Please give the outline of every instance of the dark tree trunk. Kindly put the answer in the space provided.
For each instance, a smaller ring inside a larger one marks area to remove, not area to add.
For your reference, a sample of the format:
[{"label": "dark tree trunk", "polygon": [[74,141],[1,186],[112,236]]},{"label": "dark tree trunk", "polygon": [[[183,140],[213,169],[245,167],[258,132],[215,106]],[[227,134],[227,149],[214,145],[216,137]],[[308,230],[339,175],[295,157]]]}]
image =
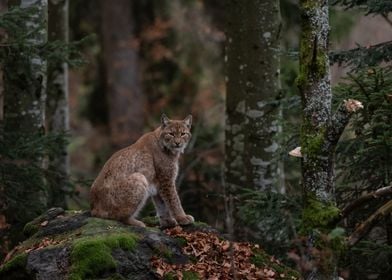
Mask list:
[{"label": "dark tree trunk", "polygon": [[101,0],[102,22],[102,36],[106,75],[106,91],[108,99],[109,108],[109,124],[111,136],[111,140],[114,148],[120,148],[131,144],[141,136],[143,130],[144,118],[144,98],[141,87],[138,53],[138,49],[134,34],[134,25],[132,11],[132,2],[128,0],[117,0],[115,4],[111,1]]},{"label": "dark tree trunk", "polygon": [[[0,229],[0,250],[2,245],[9,246],[22,237],[21,227],[27,222],[44,211],[47,207],[48,195],[43,174],[35,172],[44,167],[44,158],[41,154],[31,150],[31,146],[40,140],[45,132],[45,103],[46,97],[47,63],[39,54],[38,50],[47,42],[47,0],[21,0],[17,1],[8,1],[9,7],[19,7],[23,9],[34,9],[33,14],[29,11],[27,16],[17,22],[18,27],[23,34],[23,46],[15,45],[9,47],[8,54],[3,61],[4,104],[3,131],[0,141],[3,149],[11,147],[12,152],[19,149],[19,153],[11,154],[8,150],[0,156],[0,177],[2,183],[0,187],[1,194],[0,201],[0,217],[2,225]],[[9,41],[13,41],[14,34],[8,30]],[[6,222],[10,227],[2,227]],[[15,143],[19,143],[20,147],[15,147]],[[22,146],[26,144],[27,148]]]},{"label": "dark tree trunk", "polygon": [[[48,133],[63,134],[69,130],[68,90],[68,67],[66,63],[52,63],[48,63],[48,92],[46,104],[46,127]],[[66,204],[65,191],[66,192],[69,173],[69,158],[66,145],[65,143],[59,150],[59,154],[50,157],[49,168],[55,175],[54,184],[51,184],[51,198],[49,204],[51,206],[61,207],[65,208]],[[49,0],[48,5],[48,37],[49,41],[60,41],[66,43],[68,42],[68,0]]]},{"label": "dark tree trunk", "polygon": [[226,25],[226,63],[227,79],[225,149],[225,177],[230,192],[238,193],[241,188],[249,188],[264,191],[281,191],[283,186],[282,181],[282,172],[276,159],[276,152],[279,146],[275,137],[279,130],[278,120],[279,109],[276,103],[280,89],[279,74],[280,20],[279,1],[273,0],[264,1],[260,0],[242,1],[230,0],[227,4],[228,11]]}]

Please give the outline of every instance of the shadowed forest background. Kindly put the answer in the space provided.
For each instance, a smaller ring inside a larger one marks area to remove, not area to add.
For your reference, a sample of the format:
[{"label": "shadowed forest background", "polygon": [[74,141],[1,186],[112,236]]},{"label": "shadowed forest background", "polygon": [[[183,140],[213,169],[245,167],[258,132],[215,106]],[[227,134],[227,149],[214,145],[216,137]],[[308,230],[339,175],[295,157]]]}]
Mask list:
[{"label": "shadowed forest background", "polygon": [[[390,64],[392,57],[392,7],[389,1],[342,0],[331,1],[329,8],[329,53],[334,111],[345,100],[353,98],[362,102],[364,108],[352,117],[336,145],[334,210],[328,205],[321,209],[323,217],[316,217],[309,224],[303,207],[304,195],[301,159],[288,153],[298,147],[308,143],[307,152],[317,151],[317,143],[302,139],[304,131],[302,84],[300,38],[302,14],[298,0],[267,1],[272,9],[264,12],[261,1],[250,1],[260,9],[257,19],[251,8],[235,9],[237,1],[203,0],[127,0],[103,1],[89,0],[49,1],[48,43],[27,48],[26,37],[17,22],[30,16],[17,8],[19,2],[0,0],[0,46],[1,50],[0,109],[1,140],[0,153],[0,256],[4,257],[23,237],[21,230],[26,223],[47,209],[55,206],[75,210],[89,210],[88,192],[92,182],[108,158],[116,151],[133,143],[142,135],[157,128],[162,113],[173,119],[182,119],[189,114],[193,115],[192,139],[182,157],[177,184],[184,208],[198,220],[206,223],[241,240],[257,242],[269,253],[305,274],[312,268],[304,251],[308,229],[327,217],[328,222],[319,233],[320,243],[311,259],[316,255],[322,259],[336,254],[339,275],[345,279],[390,279],[392,272],[392,186],[392,74]],[[23,99],[16,92],[38,92],[37,79],[28,77],[25,64],[29,59],[39,57],[48,62],[45,68],[46,112],[39,129],[23,119],[7,121],[7,110]],[[253,22],[255,31],[264,38],[271,38],[271,44],[260,50],[251,45],[248,58],[246,43],[253,33],[240,37],[235,29],[243,23]],[[266,130],[240,122],[241,99],[253,90],[255,97],[248,102],[264,110],[249,109],[245,114]],[[260,134],[250,136],[252,145],[243,147],[242,164],[231,166],[239,159],[236,148],[237,132],[246,133],[253,130]],[[241,92],[243,74],[252,81],[252,90]],[[156,215],[150,202],[140,216],[147,217]],[[229,62],[237,59],[237,50],[245,62]],[[251,61],[261,61],[256,67]],[[238,84],[231,84],[238,78]]]}]

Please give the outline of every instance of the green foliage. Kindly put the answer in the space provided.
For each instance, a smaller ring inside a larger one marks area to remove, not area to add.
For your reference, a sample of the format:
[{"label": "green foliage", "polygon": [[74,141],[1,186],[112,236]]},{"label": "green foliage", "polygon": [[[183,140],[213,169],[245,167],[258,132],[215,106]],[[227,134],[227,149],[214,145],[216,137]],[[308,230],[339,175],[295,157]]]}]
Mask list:
[{"label": "green foliage", "polygon": [[[41,213],[46,207],[45,201],[33,199],[34,196],[41,192],[45,194],[46,190],[44,178],[50,179],[54,174],[49,172],[36,164],[34,159],[43,157],[46,155],[57,155],[59,144],[61,145],[66,141],[63,135],[56,135],[50,134],[46,135],[36,134],[28,134],[20,132],[6,132],[0,140],[0,155],[4,158],[0,163],[0,182],[4,189],[4,200],[7,207],[7,211],[12,214],[14,220],[8,221],[14,224],[17,220],[20,223],[29,221]],[[36,201],[41,201],[41,204],[37,204]],[[25,209],[29,209],[27,214]]]},{"label": "green foliage", "polygon": [[80,239],[74,242],[71,253],[71,269],[69,279],[72,280],[82,280],[91,277],[98,276],[103,272],[115,269],[116,263],[111,254],[112,250],[117,248],[121,248],[125,250],[130,250],[134,249],[137,243],[137,237],[131,233],[121,233],[117,234],[107,235],[102,236],[88,237]]},{"label": "green foliage", "polygon": [[362,279],[366,275],[373,275],[378,278],[374,279],[389,279],[391,274],[392,268],[392,246],[387,244],[371,241],[361,241],[358,245],[348,252],[346,256],[341,262],[341,267],[346,267],[350,269],[350,279]]},{"label": "green foliage", "polygon": [[245,189],[241,200],[243,204],[239,209],[239,215],[254,232],[253,236],[263,245],[266,251],[279,257],[285,258],[288,249],[291,245],[291,239],[294,238],[295,233],[300,223],[301,210],[301,206],[299,198],[271,192],[262,192]]},{"label": "green foliage", "polygon": [[365,10],[365,14],[367,15],[372,14],[377,14],[386,15],[390,12],[392,12],[392,2],[388,0],[333,0],[332,3],[334,5],[339,5],[343,6],[348,9],[354,8],[356,7],[360,9]]},{"label": "green foliage", "polygon": [[[391,124],[392,120],[392,66],[361,68],[349,74],[345,81],[335,88],[335,105],[347,98],[357,99],[364,104],[364,108],[356,113],[352,118],[337,148],[337,173],[339,178],[337,191],[339,204],[346,205],[351,201],[367,192],[389,185],[392,180],[392,128]],[[392,271],[392,266],[384,259],[390,256],[391,248],[382,242],[378,244],[373,243],[373,238],[369,237],[347,253],[346,266],[350,266],[354,278],[369,274],[379,274],[381,279],[385,278],[381,275],[386,275]],[[380,199],[369,202],[351,215],[346,221],[348,232],[353,231],[356,226],[375,212],[386,200]],[[378,231],[387,232],[388,225],[381,225]]]},{"label": "green foliage", "polygon": [[346,132],[346,136],[340,143],[338,147],[338,165],[343,184],[345,185],[356,184],[364,189],[373,190],[387,185],[391,182],[392,166],[392,128],[390,124],[392,120],[392,67],[380,67],[361,70],[357,73],[350,74],[345,83],[340,84],[336,89],[336,103],[340,102],[344,99],[352,98],[360,101],[364,104],[364,108],[357,113],[352,119]]},{"label": "green foliage", "polygon": [[[369,66],[376,66],[383,62],[387,62],[392,60],[392,41],[383,42],[373,46],[359,46],[355,49],[343,51],[335,51],[330,54],[331,62],[345,63],[355,69],[360,69]],[[352,11],[354,10],[365,11],[365,15],[380,15],[387,18],[392,9],[392,2],[388,0],[334,0],[331,5],[337,5],[342,6]],[[350,11],[345,11],[345,14],[350,13]],[[332,17],[333,19],[333,12]]]},{"label": "green foliage", "polygon": [[375,45],[371,47],[358,45],[358,47],[354,49],[342,51],[334,51],[330,53],[330,57],[331,63],[348,64],[346,65],[351,66],[354,70],[369,66],[376,66],[383,62],[387,62],[392,60],[392,42],[388,41]]}]

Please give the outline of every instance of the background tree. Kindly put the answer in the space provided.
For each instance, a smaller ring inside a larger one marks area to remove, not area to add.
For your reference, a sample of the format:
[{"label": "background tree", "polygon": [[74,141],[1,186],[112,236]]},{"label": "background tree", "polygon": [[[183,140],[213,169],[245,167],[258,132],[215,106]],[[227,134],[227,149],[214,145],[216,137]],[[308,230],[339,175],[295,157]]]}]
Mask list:
[{"label": "background tree", "polygon": [[102,38],[104,55],[106,88],[108,103],[108,111],[111,140],[113,147],[117,149],[127,146],[137,140],[142,135],[144,124],[144,117],[145,99],[142,92],[140,76],[140,71],[138,51],[138,42],[134,36],[134,31],[135,25],[133,21],[132,2],[128,0],[118,0],[115,5],[108,1],[104,0],[100,2],[101,6],[102,26]]},{"label": "background tree", "polygon": [[[0,149],[1,153],[1,164],[2,192],[4,196],[1,202],[1,215],[6,218],[2,220],[11,226],[1,230],[2,240],[2,247],[8,247],[10,235],[16,241],[21,235],[21,226],[45,210],[48,202],[48,195],[42,170],[44,163],[44,155],[41,150],[31,149],[34,144],[41,147],[46,144],[44,139],[45,127],[46,76],[47,64],[46,59],[40,55],[40,48],[47,43],[47,0],[26,1],[9,1],[9,12],[6,16],[2,17],[1,24],[7,31],[9,37],[6,44],[2,49],[2,64],[4,84],[4,109],[3,130]],[[10,33],[10,27],[14,27]]]},{"label": "background tree", "polygon": [[227,43],[226,50],[227,93],[226,101],[225,176],[225,180],[230,192],[238,194],[242,188],[246,188],[264,191],[277,191],[283,188],[279,166],[274,156],[279,146],[276,135],[279,131],[277,118],[278,114],[279,80],[279,74],[280,20],[279,1],[255,1],[242,2],[234,1],[228,1],[227,27],[226,36]]},{"label": "background tree", "polygon": [[[48,68],[48,78],[46,108],[46,129],[48,133],[59,134],[64,134],[68,132],[69,128],[68,95],[68,67],[67,63],[60,61],[49,61]],[[54,156],[50,158],[49,165],[49,170],[54,174],[50,183],[51,192],[49,206],[66,207],[66,192],[69,188],[68,184],[69,168],[69,157],[65,141],[63,146],[59,148],[60,152]],[[48,40],[52,42],[60,41],[58,42],[68,43],[68,0],[49,0],[48,5],[49,12],[48,15]]]}]

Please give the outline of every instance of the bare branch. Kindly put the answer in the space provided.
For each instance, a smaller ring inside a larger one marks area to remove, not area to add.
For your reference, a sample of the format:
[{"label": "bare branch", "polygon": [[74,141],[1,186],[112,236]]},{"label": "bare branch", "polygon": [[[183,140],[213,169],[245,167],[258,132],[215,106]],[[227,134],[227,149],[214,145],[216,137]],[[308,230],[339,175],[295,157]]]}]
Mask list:
[{"label": "bare branch", "polygon": [[390,200],[382,206],[373,214],[365,221],[358,226],[353,233],[349,236],[347,244],[351,247],[356,245],[377,223],[383,218],[388,215],[392,212],[392,200]]},{"label": "bare branch", "polygon": [[356,100],[352,99],[348,99],[343,102],[336,111],[333,116],[330,126],[328,127],[327,138],[330,144],[335,145],[338,141],[345,128],[349,121],[353,113],[363,108],[362,103]]},{"label": "bare branch", "polygon": [[380,198],[388,195],[392,195],[392,186],[387,186],[367,194],[359,198],[346,206],[341,212],[340,218],[342,219],[348,216],[352,211],[361,206],[365,203],[371,200]]}]

